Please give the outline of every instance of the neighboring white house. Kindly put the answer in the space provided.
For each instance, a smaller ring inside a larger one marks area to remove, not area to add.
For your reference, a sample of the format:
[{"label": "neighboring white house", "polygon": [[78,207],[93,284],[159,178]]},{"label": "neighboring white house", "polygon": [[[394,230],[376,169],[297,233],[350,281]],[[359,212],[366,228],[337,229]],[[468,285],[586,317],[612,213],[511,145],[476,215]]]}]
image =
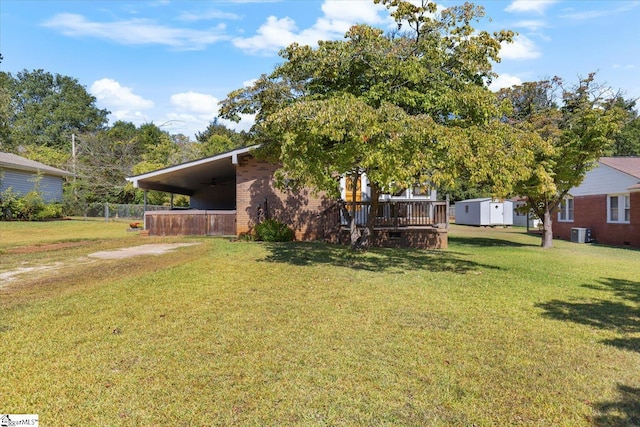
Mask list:
[{"label": "neighboring white house", "polygon": [[508,200],[502,201],[496,201],[490,198],[480,198],[476,199],[472,199],[456,202],[455,207],[455,224],[483,226],[508,226],[513,225],[513,202]]},{"label": "neighboring white house", "polygon": [[46,165],[42,163],[24,158],[15,154],[0,152],[0,194],[11,188],[16,193],[20,195],[24,195],[36,189],[39,191],[46,203],[62,201],[62,196],[63,178],[74,175],[69,172]]}]

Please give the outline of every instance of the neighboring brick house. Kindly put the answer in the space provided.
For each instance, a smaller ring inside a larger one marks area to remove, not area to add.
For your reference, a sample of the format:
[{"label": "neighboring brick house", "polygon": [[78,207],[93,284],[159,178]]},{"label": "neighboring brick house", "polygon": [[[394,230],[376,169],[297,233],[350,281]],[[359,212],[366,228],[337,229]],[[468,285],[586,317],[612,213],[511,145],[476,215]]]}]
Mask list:
[{"label": "neighboring brick house", "polygon": [[554,237],[569,240],[571,239],[572,228],[583,228],[590,229],[592,238],[599,243],[610,245],[640,247],[640,157],[603,157],[597,162],[597,166],[588,172],[582,184],[569,192],[569,196],[562,202],[553,226]]},{"label": "neighboring brick house", "polygon": [[10,153],[0,152],[0,194],[6,191],[10,188],[14,192],[20,195],[24,195],[34,190],[38,191],[47,203],[62,201],[63,191],[63,179],[74,175],[72,173],[59,169]]}]

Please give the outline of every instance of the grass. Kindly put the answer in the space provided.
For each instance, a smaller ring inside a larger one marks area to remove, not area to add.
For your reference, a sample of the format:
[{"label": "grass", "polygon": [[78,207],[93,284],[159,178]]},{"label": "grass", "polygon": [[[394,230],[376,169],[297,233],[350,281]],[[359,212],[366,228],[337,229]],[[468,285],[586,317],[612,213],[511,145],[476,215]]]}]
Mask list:
[{"label": "grass", "polygon": [[[514,229],[485,229],[452,226],[448,251],[376,250],[357,255],[341,247],[315,243],[272,244],[236,242],[215,238],[145,238],[124,231],[128,224],[71,221],[45,224],[0,223],[0,273],[21,266],[56,263],[64,267],[25,275],[1,288],[0,335],[4,348],[0,364],[0,411],[8,413],[37,413],[46,426],[87,425],[267,425],[590,426],[636,425],[640,423],[640,261],[639,251],[558,241],[552,250],[540,250],[538,238]],[[199,243],[164,255],[115,260],[87,260],[86,255],[94,251],[147,243],[180,241]],[[57,242],[73,242],[73,246],[57,247]]]}]

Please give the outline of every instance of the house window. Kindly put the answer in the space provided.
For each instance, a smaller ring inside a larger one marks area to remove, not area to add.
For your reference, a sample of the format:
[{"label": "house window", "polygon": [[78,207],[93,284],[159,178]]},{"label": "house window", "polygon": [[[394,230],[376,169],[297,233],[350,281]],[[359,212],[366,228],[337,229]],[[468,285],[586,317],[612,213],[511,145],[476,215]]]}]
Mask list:
[{"label": "house window", "polygon": [[570,197],[565,197],[561,202],[559,207],[558,218],[559,221],[570,222],[574,222],[574,200]]},{"label": "house window", "polygon": [[630,223],[630,197],[627,193],[622,195],[613,195],[607,196],[607,222],[612,223]]}]

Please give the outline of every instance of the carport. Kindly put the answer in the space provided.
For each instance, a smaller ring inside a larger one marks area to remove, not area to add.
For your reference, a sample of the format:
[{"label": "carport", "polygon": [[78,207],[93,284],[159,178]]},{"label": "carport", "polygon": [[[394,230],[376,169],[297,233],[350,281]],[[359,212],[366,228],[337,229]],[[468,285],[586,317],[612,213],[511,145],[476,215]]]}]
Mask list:
[{"label": "carport", "polygon": [[253,146],[238,149],[213,156],[169,167],[127,178],[137,188],[145,190],[145,206],[146,204],[146,190],[153,190],[189,196],[191,204],[187,210],[183,208],[152,212],[145,209],[145,229],[152,235],[236,235],[236,208],[237,204],[236,185],[237,167],[244,157],[250,156],[249,152],[257,147]]}]

